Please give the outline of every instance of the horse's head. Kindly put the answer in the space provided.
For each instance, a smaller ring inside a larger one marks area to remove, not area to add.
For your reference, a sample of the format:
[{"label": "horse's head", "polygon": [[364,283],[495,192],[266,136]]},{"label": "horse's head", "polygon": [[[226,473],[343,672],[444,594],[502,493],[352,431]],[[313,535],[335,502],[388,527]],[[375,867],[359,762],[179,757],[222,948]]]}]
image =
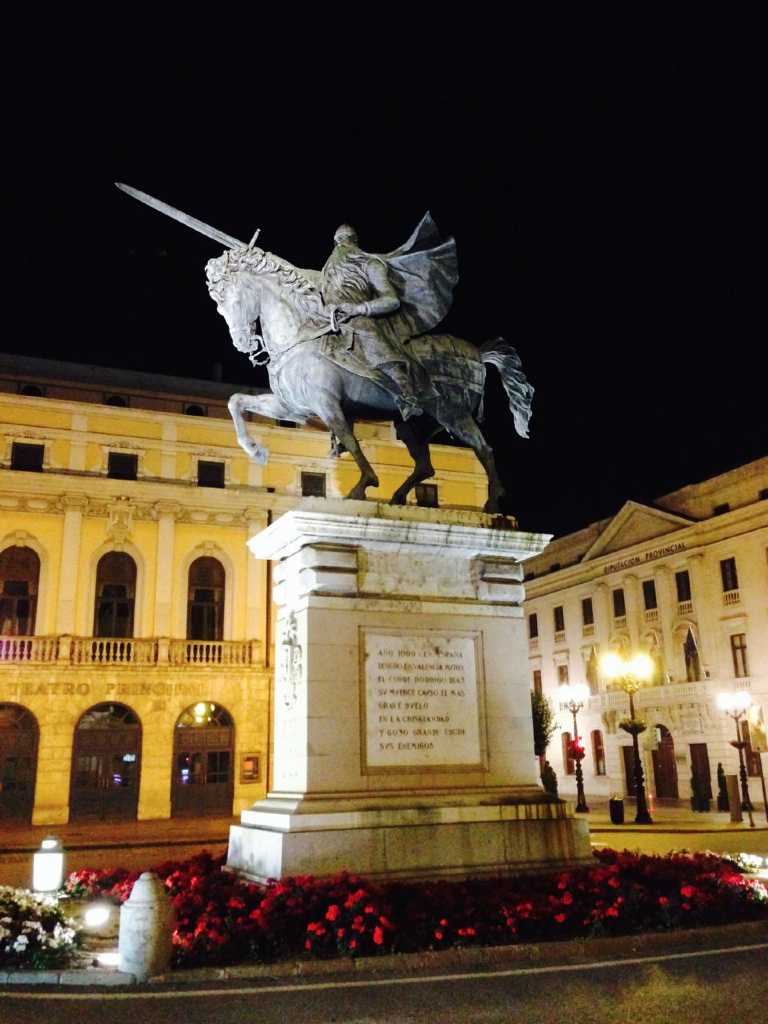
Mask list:
[{"label": "horse's head", "polygon": [[250,353],[261,346],[261,340],[256,331],[256,324],[260,315],[260,293],[253,276],[246,271],[239,269],[237,262],[231,259],[228,252],[221,257],[210,260],[206,266],[209,293],[216,303],[218,312],[223,316],[228,326],[233,344],[240,352]]}]

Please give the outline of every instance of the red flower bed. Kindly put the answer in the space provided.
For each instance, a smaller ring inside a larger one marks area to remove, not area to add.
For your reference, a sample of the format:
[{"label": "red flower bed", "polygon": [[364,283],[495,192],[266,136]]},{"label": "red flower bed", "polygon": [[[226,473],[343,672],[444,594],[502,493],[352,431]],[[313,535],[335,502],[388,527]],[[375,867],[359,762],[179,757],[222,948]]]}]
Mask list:
[{"label": "red flower bed", "polygon": [[[762,884],[745,878],[731,861],[708,854],[648,856],[604,850],[596,852],[597,866],[549,875],[433,882],[373,884],[346,873],[324,881],[307,876],[273,881],[264,886],[249,884],[223,870],[223,859],[204,854],[186,862],[165,864],[155,869],[165,883],[176,909],[175,956],[176,965],[221,964],[246,959],[268,961],[307,953],[315,956],[366,955],[475,944],[489,945],[544,941],[768,918],[768,893]],[[138,872],[85,870],[69,875],[64,889],[76,897],[105,896],[122,902],[129,894]]]}]

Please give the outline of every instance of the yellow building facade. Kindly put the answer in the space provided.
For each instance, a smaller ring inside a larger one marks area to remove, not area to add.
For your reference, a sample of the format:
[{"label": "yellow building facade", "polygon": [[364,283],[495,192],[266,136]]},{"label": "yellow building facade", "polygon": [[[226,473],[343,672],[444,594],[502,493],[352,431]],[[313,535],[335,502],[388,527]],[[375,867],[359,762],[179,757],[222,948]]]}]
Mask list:
[{"label": "yellow building facade", "polygon": [[[349,456],[331,459],[327,432],[253,420],[249,430],[270,451],[268,465],[257,466],[239,449],[226,407],[230,385],[0,355],[0,409],[4,438],[0,461],[0,822],[24,821],[52,825],[74,820],[145,819],[238,812],[266,794],[268,784],[273,653],[270,566],[249,556],[245,541],[298,503],[344,495],[358,478]],[[422,503],[480,509],[488,496],[485,476],[473,453],[463,448],[433,446],[434,477],[417,495]],[[382,484],[368,498],[387,499],[410,472],[412,462],[389,424],[360,423],[356,431]]]}]

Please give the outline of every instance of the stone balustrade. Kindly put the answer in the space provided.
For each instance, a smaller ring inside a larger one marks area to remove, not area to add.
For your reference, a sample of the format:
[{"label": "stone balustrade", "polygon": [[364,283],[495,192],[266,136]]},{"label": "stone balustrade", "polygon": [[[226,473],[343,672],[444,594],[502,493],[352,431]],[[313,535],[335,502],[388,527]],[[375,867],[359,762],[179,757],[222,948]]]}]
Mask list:
[{"label": "stone balustrade", "polygon": [[39,664],[65,664],[75,666],[89,666],[107,664],[111,667],[167,665],[178,666],[246,667],[259,665],[259,641],[253,640],[216,641],[157,638],[76,637],[63,635],[59,636],[0,636],[0,665]]}]

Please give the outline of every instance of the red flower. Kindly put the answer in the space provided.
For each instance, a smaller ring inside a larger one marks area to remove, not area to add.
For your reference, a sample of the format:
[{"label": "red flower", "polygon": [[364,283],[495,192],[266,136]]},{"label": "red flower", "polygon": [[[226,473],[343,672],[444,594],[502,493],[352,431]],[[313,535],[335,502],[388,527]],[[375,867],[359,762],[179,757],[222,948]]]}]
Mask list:
[{"label": "red flower", "polygon": [[681,896],[688,898],[693,898],[696,894],[696,889],[690,885],[686,885],[681,887],[680,892]]},{"label": "red flower", "polygon": [[441,941],[444,937],[444,933],[440,930],[435,930],[434,933],[434,937],[439,941]]},{"label": "red flower", "polygon": [[373,932],[373,941],[375,945],[381,946],[384,941],[384,931],[380,926],[376,926]]},{"label": "red flower", "polygon": [[573,903],[573,895],[569,892],[564,892],[561,898],[561,902],[565,905],[569,905]]},{"label": "red flower", "polygon": [[327,920],[332,922],[337,920],[341,912],[339,906],[333,903],[328,909],[325,915],[325,917]]},{"label": "red flower", "polygon": [[665,907],[668,906],[670,901],[667,897],[662,896],[658,898],[658,902],[661,906]]},{"label": "red flower", "polygon": [[563,923],[566,919],[566,915],[564,913],[560,913],[556,915],[555,914],[554,920],[559,923]]}]

